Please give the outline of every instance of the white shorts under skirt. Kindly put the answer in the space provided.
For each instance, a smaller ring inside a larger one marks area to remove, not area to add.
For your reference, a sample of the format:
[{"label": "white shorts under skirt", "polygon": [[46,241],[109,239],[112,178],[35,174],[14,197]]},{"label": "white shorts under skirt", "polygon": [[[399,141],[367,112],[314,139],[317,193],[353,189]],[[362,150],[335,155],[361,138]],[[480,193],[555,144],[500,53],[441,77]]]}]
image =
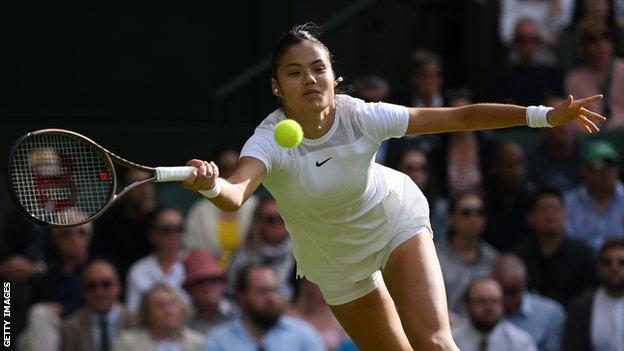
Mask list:
[{"label": "white shorts under skirt", "polygon": [[[334,274],[325,274],[322,280],[313,282],[319,286],[319,287],[326,301],[330,305],[340,305],[352,301],[364,296],[376,289],[380,284],[383,279],[379,269],[370,276],[357,282],[353,283],[345,279],[344,275],[337,272]],[[388,244],[387,254],[383,261],[382,269],[384,267],[391,253],[400,245],[409,239],[419,234],[433,235],[429,226],[421,226],[406,229],[397,233],[393,239]]]}]

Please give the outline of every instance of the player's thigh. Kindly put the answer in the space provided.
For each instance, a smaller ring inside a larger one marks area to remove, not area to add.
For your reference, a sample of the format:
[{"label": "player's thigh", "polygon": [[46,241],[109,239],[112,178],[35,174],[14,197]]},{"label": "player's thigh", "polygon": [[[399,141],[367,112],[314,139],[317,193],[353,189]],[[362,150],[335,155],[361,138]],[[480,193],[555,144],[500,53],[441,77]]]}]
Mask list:
[{"label": "player's thigh", "polygon": [[355,300],[339,305],[335,305],[331,306],[332,311],[341,324],[344,329],[358,346],[361,351],[371,351],[375,350],[394,351],[412,350],[407,337],[404,332],[394,304],[384,284],[380,284],[375,290]]},{"label": "player's thigh", "polygon": [[450,329],[445,289],[441,270],[431,235],[425,227],[420,234],[411,237],[400,245],[391,253],[383,270],[383,277],[391,296],[395,303],[405,332],[414,348],[418,350],[458,350],[452,340]]}]

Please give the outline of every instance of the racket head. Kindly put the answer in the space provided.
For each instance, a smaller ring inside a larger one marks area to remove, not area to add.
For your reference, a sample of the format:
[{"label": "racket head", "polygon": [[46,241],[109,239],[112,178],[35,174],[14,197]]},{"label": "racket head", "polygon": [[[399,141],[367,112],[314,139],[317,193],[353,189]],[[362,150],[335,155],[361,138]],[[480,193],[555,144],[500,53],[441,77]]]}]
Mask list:
[{"label": "racket head", "polygon": [[52,228],[59,228],[79,226],[98,217],[114,201],[117,182],[115,169],[107,151],[88,138],[74,132],[58,129],[45,129],[28,133],[19,138],[10,149],[7,171],[7,182],[9,193],[17,208],[21,212],[30,220],[40,225]]}]

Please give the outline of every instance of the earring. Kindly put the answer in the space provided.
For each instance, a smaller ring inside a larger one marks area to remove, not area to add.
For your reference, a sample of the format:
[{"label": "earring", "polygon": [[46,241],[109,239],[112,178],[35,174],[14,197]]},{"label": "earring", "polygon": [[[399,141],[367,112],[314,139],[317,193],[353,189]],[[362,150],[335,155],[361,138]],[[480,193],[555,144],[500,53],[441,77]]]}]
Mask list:
[{"label": "earring", "polygon": [[277,95],[279,91],[276,87],[274,90],[274,94]]}]

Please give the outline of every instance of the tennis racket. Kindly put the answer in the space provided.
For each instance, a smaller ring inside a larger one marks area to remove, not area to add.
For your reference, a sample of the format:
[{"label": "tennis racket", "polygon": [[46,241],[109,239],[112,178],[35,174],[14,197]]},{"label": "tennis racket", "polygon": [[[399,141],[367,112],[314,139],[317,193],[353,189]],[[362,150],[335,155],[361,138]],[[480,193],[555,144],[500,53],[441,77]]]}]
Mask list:
[{"label": "tennis racket", "polygon": [[[10,150],[7,171],[7,180],[9,193],[17,208],[29,219],[38,224],[52,228],[77,226],[93,220],[99,216],[131,189],[148,182],[160,182],[183,181],[196,167],[149,167],[128,161],[110,152],[87,137],[71,131],[59,129],[44,129],[25,134],[17,140]],[[149,172],[152,177],[130,184],[117,193],[116,189],[118,183],[114,163],[133,169]]]}]

